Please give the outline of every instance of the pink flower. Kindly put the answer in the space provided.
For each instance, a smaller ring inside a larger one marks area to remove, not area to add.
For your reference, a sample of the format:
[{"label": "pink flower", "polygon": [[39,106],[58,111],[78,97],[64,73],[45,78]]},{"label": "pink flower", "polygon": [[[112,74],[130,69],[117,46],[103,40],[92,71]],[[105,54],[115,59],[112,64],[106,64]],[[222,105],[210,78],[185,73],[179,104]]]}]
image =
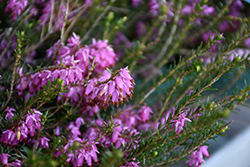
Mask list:
[{"label": "pink flower", "polygon": [[140,165],[137,165],[141,162],[135,162],[131,161],[133,162],[126,162],[126,166],[119,166],[122,167],[140,167]]},{"label": "pink flower", "polygon": [[189,158],[189,161],[186,161],[189,163],[189,167],[192,167],[190,166],[194,165],[194,167],[201,167],[199,166],[203,163],[201,162],[205,162],[203,158],[203,154],[208,158],[210,157],[208,152],[207,149],[209,147],[205,146],[201,146],[197,151],[195,151],[192,153],[191,154]]},{"label": "pink flower", "polygon": [[70,124],[67,128],[67,130],[70,130],[71,134],[72,137],[76,137],[82,134],[81,133],[79,130],[79,127],[75,125],[75,123],[74,122],[70,122]]},{"label": "pink flower", "polygon": [[137,37],[140,37],[145,35],[147,31],[147,28],[145,24],[141,21],[139,21],[138,23],[137,21],[136,28],[136,32],[135,32]]},{"label": "pink flower", "polygon": [[54,131],[54,134],[57,136],[61,135],[60,134],[60,127],[58,125]]},{"label": "pink flower", "polygon": [[21,15],[21,14],[25,9],[28,4],[28,0],[9,0],[5,9],[5,12],[10,12],[11,10],[12,14],[12,19],[15,21],[17,17],[17,16]]},{"label": "pink flower", "polygon": [[1,142],[8,145],[13,146],[18,144],[17,135],[18,134],[10,130],[6,130],[2,132],[2,135],[0,139]]},{"label": "pink flower", "polygon": [[203,10],[201,13],[201,14],[208,15],[213,14],[215,10],[214,7],[209,7],[208,5],[204,5],[202,6]]},{"label": "pink flower", "polygon": [[[54,29],[58,30],[62,27],[63,23],[64,16],[66,11],[66,8],[64,4],[62,3],[60,3],[60,6],[57,5],[54,11],[58,12],[58,14],[54,14],[58,17],[54,18],[53,27]],[[44,25],[48,22],[49,22],[49,21],[51,14],[51,10],[52,2],[51,0],[47,3],[45,3],[45,6],[42,11],[42,14],[39,19],[40,21],[39,25],[40,27]]]},{"label": "pink flower", "polygon": [[106,67],[110,67],[110,66],[115,64],[115,61],[117,57],[115,53],[111,47],[112,46],[108,45],[108,40],[102,40],[104,41],[98,40],[97,42],[94,38],[92,41],[92,44],[90,46],[90,53],[91,57],[96,57],[95,60],[96,63],[98,63],[96,67],[95,66],[95,71],[98,72],[101,70],[105,69]]},{"label": "pink flower", "polygon": [[2,153],[0,156],[1,163],[4,165],[8,166],[8,157],[10,157],[10,155],[8,154]]},{"label": "pink flower", "polygon": [[78,117],[75,122],[76,125],[79,129],[81,125],[85,123],[82,117]]},{"label": "pink flower", "polygon": [[6,115],[5,118],[6,119],[10,122],[10,119],[15,115],[11,112],[13,111],[17,111],[14,109],[9,107],[8,106],[5,110]]},{"label": "pink flower", "polygon": [[[119,70],[117,75],[111,79],[111,75],[106,69],[103,76],[99,78],[99,80],[95,79],[95,78],[90,80],[86,87],[85,94],[84,92],[87,102],[94,105],[95,104],[102,108],[106,108],[110,103],[114,105],[115,103],[118,107],[119,103],[123,105],[123,99],[128,100],[127,94],[131,99],[132,97],[133,87],[135,83],[134,82],[133,78],[130,76],[128,68],[127,67]],[[102,82],[106,82],[103,84],[99,85],[98,86],[97,81]]]},{"label": "pink flower", "polygon": [[177,135],[178,134],[183,130],[183,128],[186,120],[187,121],[191,122],[191,120],[187,118],[186,117],[187,113],[186,112],[179,115],[177,120],[170,121],[173,122],[172,130],[174,131],[175,129]]},{"label": "pink flower", "polygon": [[153,15],[157,15],[159,12],[159,2],[158,4],[157,0],[150,0],[148,4],[149,10]]},{"label": "pink flower", "polygon": [[131,0],[131,6],[133,7],[137,7],[141,2],[141,0]]},{"label": "pink flower", "polygon": [[21,167],[21,161],[17,159],[14,159],[16,160],[8,164],[10,165],[10,166]]},{"label": "pink flower", "polygon": [[90,166],[92,165],[92,159],[96,162],[98,161],[97,157],[97,153],[99,153],[95,144],[93,141],[87,141],[87,143],[85,139],[83,139],[77,138],[76,140],[72,140],[70,144],[72,146],[74,141],[78,141],[80,145],[77,150],[76,150],[74,154],[69,152],[67,161],[72,163],[74,167],[83,166],[84,159],[89,167]]},{"label": "pink flower", "polygon": [[50,141],[48,138],[44,137],[40,137],[40,138],[36,145],[36,150],[39,146],[43,146],[41,147],[43,148],[46,149],[44,148],[49,148],[49,144],[48,141]]},{"label": "pink flower", "polygon": [[138,112],[138,113],[140,117],[142,122],[145,122],[149,119],[150,113],[154,113],[153,112],[150,107],[146,106],[141,107]]},{"label": "pink flower", "polygon": [[250,38],[247,38],[244,42],[244,43],[246,47],[250,47]]},{"label": "pink flower", "polygon": [[73,36],[68,39],[67,40],[68,44],[66,44],[70,47],[74,47],[72,48],[77,47],[80,45],[80,37],[73,32]]}]

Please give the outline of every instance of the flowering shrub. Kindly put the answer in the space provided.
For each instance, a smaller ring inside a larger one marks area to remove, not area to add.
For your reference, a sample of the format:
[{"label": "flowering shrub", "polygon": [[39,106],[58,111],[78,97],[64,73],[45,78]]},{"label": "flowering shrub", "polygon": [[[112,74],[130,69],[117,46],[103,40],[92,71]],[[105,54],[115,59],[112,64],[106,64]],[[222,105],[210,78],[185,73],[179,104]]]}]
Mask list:
[{"label": "flowering shrub", "polygon": [[66,1],[54,0],[8,0],[0,2],[1,11],[0,48],[0,91],[1,95],[0,118],[0,164],[7,167],[16,166],[75,166],[109,166],[126,167],[153,166],[170,166],[183,160],[187,162],[187,166],[199,167],[204,161],[203,155],[209,158],[207,141],[223,135],[229,124],[225,119],[237,106],[243,104],[249,97],[250,86],[246,83],[245,87],[236,89],[231,96],[225,93],[235,84],[234,78],[223,88],[218,88],[216,82],[231,72],[236,71],[240,76],[249,62],[250,31],[249,26],[249,4],[241,0],[180,0],[176,1],[156,0],[133,0],[127,1],[105,0]]}]

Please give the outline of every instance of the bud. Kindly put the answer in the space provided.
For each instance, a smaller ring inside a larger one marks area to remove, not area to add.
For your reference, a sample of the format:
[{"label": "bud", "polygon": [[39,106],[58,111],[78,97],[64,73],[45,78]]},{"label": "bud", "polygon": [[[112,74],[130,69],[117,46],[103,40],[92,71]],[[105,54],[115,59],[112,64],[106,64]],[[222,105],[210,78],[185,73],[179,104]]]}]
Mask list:
[{"label": "bud", "polygon": [[124,154],[123,153],[122,151],[118,150],[115,152],[115,157],[120,158],[122,158]]},{"label": "bud", "polygon": [[162,4],[161,6],[162,14],[165,14],[163,15],[168,14],[169,10],[168,6],[166,4]]},{"label": "bud", "polygon": [[214,107],[214,101],[210,103],[209,106],[210,108]]},{"label": "bud", "polygon": [[158,153],[157,151],[153,151],[153,157],[155,157],[159,154]]},{"label": "bud", "polygon": [[244,93],[243,99],[246,100],[249,94],[247,92],[245,95]]},{"label": "bud", "polygon": [[113,20],[114,18],[114,12],[109,12],[108,16],[107,17],[107,22],[109,22]]},{"label": "bud", "polygon": [[21,33],[22,38],[24,35],[25,35],[23,30]]},{"label": "bud", "polygon": [[219,131],[223,133],[224,133],[226,129],[227,131],[228,127],[229,126],[226,126]]},{"label": "bud", "polygon": [[228,117],[230,113],[230,110],[229,109],[225,109],[223,112],[223,116],[222,114],[223,117]]},{"label": "bud", "polygon": [[127,18],[125,15],[122,19],[122,22],[124,22],[128,19]]},{"label": "bud", "polygon": [[241,58],[240,57],[236,57],[235,61],[236,59],[236,62],[240,62],[241,60]]},{"label": "bud", "polygon": [[198,73],[201,69],[201,66],[199,65],[196,66],[196,70]]},{"label": "bud", "polygon": [[21,135],[20,131],[20,127],[18,127],[17,138],[17,140],[20,140]]}]

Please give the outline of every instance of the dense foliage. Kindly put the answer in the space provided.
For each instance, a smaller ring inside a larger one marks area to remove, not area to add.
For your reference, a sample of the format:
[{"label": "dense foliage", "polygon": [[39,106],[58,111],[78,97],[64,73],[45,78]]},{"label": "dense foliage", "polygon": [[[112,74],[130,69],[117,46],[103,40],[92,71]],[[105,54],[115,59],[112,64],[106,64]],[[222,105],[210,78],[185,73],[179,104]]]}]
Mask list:
[{"label": "dense foliage", "polygon": [[[249,10],[250,6],[247,1],[239,0],[122,0],[87,0],[83,1],[57,0],[0,0],[0,75],[0,161],[2,166],[35,166],[39,167],[60,166],[116,166],[120,167],[157,166],[172,166],[183,160],[187,162],[187,166],[199,167],[204,160],[204,156],[209,158],[207,141],[223,135],[229,124],[225,119],[238,105],[242,105],[249,97],[250,86],[246,82],[244,87],[238,88],[231,94],[224,93],[233,86],[248,64],[250,40]],[[234,71],[236,78],[226,78],[229,84],[219,89],[216,82],[225,76]]]}]

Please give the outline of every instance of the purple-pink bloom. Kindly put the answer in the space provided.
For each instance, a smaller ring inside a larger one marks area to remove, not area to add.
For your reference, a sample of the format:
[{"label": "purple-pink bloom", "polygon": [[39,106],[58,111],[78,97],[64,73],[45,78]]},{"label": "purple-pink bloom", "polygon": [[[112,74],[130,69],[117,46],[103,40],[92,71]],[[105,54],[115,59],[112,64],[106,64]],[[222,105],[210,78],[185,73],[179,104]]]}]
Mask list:
[{"label": "purple-pink bloom", "polygon": [[75,122],[76,125],[79,129],[81,125],[85,123],[82,117],[78,117]]},{"label": "purple-pink bloom", "polygon": [[176,133],[177,134],[178,134],[182,131],[185,124],[185,121],[187,121],[191,122],[191,120],[185,116],[188,114],[185,112],[179,115],[177,120],[173,120],[170,122],[173,122],[172,130],[174,131],[175,129]]},{"label": "purple-pink bloom", "polygon": [[8,157],[10,157],[10,155],[8,154],[2,153],[0,156],[1,163],[4,165],[8,166]]},{"label": "purple-pink bloom", "polygon": [[17,135],[17,133],[12,131],[8,129],[8,130],[3,131],[2,134],[1,138],[0,139],[1,142],[8,145],[13,146],[18,144]]},{"label": "purple-pink bloom", "polygon": [[150,0],[148,4],[149,11],[155,16],[156,15],[159,13],[159,2],[158,4],[157,0]]},{"label": "purple-pink bloom", "polygon": [[99,72],[106,68],[107,67],[111,67],[109,66],[114,65],[117,58],[116,54],[115,53],[111,47],[108,43],[108,40],[98,40],[94,39],[93,38],[92,43],[89,47],[90,47],[90,53],[91,57],[95,57],[95,62],[98,63],[96,67],[95,66],[95,71],[98,72]]},{"label": "purple-pink bloom", "polygon": [[204,162],[205,162],[203,158],[203,154],[208,158],[210,157],[208,152],[207,149],[209,147],[205,146],[201,146],[197,151],[195,151],[192,153],[191,154],[189,158],[189,161],[186,161],[189,163],[189,167],[192,167],[190,166],[194,165],[194,167],[200,167],[200,165]]},{"label": "purple-pink bloom", "polygon": [[5,109],[5,115],[6,113],[5,119],[7,119],[10,123],[10,119],[14,116],[13,111],[17,111],[15,109],[8,107]]},{"label": "purple-pink bloom", "polygon": [[131,6],[133,7],[137,7],[141,2],[141,0],[131,0]]},{"label": "purple-pink bloom", "polygon": [[58,125],[54,131],[54,134],[57,136],[61,135],[60,134],[60,127]]},{"label": "purple-pink bloom", "polygon": [[41,147],[43,148],[46,149],[44,148],[49,148],[49,144],[48,141],[50,141],[48,138],[44,137],[40,137],[39,141],[36,143],[36,150],[39,146],[43,146]]},{"label": "purple-pink bloom", "polygon": [[21,167],[21,161],[17,159],[14,159],[16,160],[8,164],[10,165],[10,166]]},{"label": "purple-pink bloom", "polygon": [[68,44],[67,45],[74,48],[74,47],[78,47],[80,44],[80,37],[73,32],[73,36],[68,39],[67,40]]},{"label": "purple-pink bloom", "polygon": [[246,47],[250,47],[250,38],[247,38],[244,42],[244,43]]},{"label": "purple-pink bloom", "polygon": [[[135,83],[134,82],[133,78],[130,76],[128,68],[127,67],[119,70],[117,75],[111,79],[111,75],[106,69],[103,74],[98,80],[95,78],[89,80],[89,82],[86,87],[85,92],[86,101],[91,104],[93,105],[95,104],[102,108],[106,108],[110,103],[114,105],[115,103],[118,107],[119,103],[123,105],[123,99],[127,100],[128,102],[128,95],[131,99],[132,97],[133,87]],[[106,81],[106,83],[99,85],[98,86],[97,81],[102,82]]]},{"label": "purple-pink bloom", "polygon": [[5,12],[10,12],[11,10],[12,19],[15,21],[18,16],[21,15],[21,14],[25,9],[28,4],[28,0],[9,0],[5,9]]},{"label": "purple-pink bloom", "polygon": [[72,146],[75,141],[79,142],[80,146],[79,144],[77,151],[76,149],[73,155],[73,153],[69,153],[68,156],[67,162],[71,162],[72,163],[74,167],[83,166],[83,162],[86,161],[87,165],[90,166],[92,165],[92,159],[96,162],[98,161],[97,157],[97,153],[99,153],[99,151],[97,149],[96,144],[92,141],[87,141],[87,143],[85,139],[76,138],[76,140],[71,140],[71,142],[69,144]]},{"label": "purple-pink bloom", "polygon": [[149,119],[150,113],[154,113],[153,112],[150,107],[146,106],[141,107],[138,111],[138,115],[140,116],[142,122],[145,122]]},{"label": "purple-pink bloom", "polygon": [[135,162],[131,161],[133,162],[126,162],[126,166],[119,166],[122,167],[142,167],[139,165],[137,165],[141,163],[139,162]]}]

